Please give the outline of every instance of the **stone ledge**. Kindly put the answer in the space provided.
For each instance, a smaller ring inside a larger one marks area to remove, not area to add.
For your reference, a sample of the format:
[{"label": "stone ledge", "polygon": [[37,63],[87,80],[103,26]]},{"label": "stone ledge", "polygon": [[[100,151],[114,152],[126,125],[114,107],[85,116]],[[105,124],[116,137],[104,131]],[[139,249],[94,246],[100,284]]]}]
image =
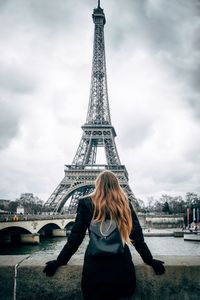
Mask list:
[{"label": "stone ledge", "polygon": [[[49,278],[42,271],[46,261],[55,259],[55,256],[46,256],[38,258],[36,255],[30,257],[26,255],[0,256],[0,299],[5,300],[13,300],[14,274],[15,265],[19,264],[17,271],[17,279],[16,300],[38,300],[42,299],[55,300],[82,300],[80,287],[81,275],[83,260],[83,256],[74,255],[68,265],[60,267],[54,276]],[[134,300],[161,300],[195,300],[199,299],[200,291],[200,256],[155,256],[155,258],[165,261],[166,273],[160,276],[155,275],[151,267],[143,263],[139,255],[134,255],[133,258],[136,270],[137,282],[137,288],[134,296]]]}]

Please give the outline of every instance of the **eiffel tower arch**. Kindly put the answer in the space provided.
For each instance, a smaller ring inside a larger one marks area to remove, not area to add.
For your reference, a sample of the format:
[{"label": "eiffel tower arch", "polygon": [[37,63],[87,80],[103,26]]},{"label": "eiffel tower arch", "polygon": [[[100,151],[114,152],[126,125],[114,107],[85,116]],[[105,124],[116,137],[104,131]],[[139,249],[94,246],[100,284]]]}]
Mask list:
[{"label": "eiffel tower arch", "polygon": [[[137,201],[128,183],[128,173],[125,166],[121,164],[115,141],[116,133],[114,127],[112,126],[109,106],[107,84],[106,63],[105,52],[104,31],[104,27],[106,20],[104,12],[100,5],[100,1],[98,1],[98,6],[93,11],[92,17],[94,24],[94,33],[93,52],[92,71],[90,92],[89,103],[86,122],[82,127],[83,133],[77,150],[71,165],[65,165],[65,176],[46,202],[45,206],[50,208],[53,212],[61,212],[67,200],[70,200],[69,211],[72,213],[76,212],[77,205],[79,197],[86,195],[91,192],[94,188],[95,181],[99,173],[105,169],[110,170],[115,173],[119,180],[121,186],[125,191],[137,210],[138,205]],[[97,154],[97,148],[102,147],[105,151],[106,164],[96,164]]]}]

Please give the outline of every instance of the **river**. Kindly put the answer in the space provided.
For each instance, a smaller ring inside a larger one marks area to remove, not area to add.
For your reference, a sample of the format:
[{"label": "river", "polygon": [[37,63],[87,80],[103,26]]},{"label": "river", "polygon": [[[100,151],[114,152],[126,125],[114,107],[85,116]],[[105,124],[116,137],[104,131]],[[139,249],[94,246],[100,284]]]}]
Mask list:
[{"label": "river", "polygon": [[[145,237],[146,242],[153,255],[174,255],[181,256],[179,255],[193,256],[200,255],[200,242],[186,241],[182,238],[168,237]],[[46,238],[42,239],[39,245],[33,245],[35,246],[29,245],[1,245],[0,250],[0,255],[17,255],[28,254],[32,256],[36,255],[42,257],[48,255],[52,255],[57,256],[65,244],[68,238],[59,237],[61,238],[56,238]],[[88,242],[88,236],[86,236],[83,242],[78,249],[77,254],[84,254],[85,249]],[[134,247],[131,247],[131,251],[133,254],[135,250]]]}]

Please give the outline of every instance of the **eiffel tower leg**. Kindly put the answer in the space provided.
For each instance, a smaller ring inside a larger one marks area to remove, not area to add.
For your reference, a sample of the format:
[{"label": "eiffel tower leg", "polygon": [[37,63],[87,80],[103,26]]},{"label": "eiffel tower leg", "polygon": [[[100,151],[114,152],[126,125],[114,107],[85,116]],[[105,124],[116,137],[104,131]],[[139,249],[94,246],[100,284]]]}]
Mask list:
[{"label": "eiffel tower leg", "polygon": [[96,160],[96,156],[97,150],[96,144],[93,139],[87,137],[87,136],[84,132],[82,137],[78,148],[75,156],[73,160],[72,165],[79,165],[94,164]]},{"label": "eiffel tower leg", "polygon": [[96,178],[99,174],[99,170],[93,169],[85,169],[85,166],[77,165],[67,165],[65,171],[65,176],[54,192],[52,194],[48,200],[45,205],[46,207],[50,207],[52,211],[56,212],[61,212],[65,204],[69,198],[71,198],[68,210],[72,213],[76,212],[78,201],[79,198],[87,194],[91,193],[94,188]]},{"label": "eiffel tower leg", "polygon": [[84,163],[86,165],[91,165],[95,164],[96,160],[96,156],[97,152],[96,142],[92,139],[89,139],[88,144],[87,150],[85,154],[85,158]]},{"label": "eiffel tower leg", "polygon": [[63,185],[62,183],[60,184],[59,184],[55,191],[52,194],[46,202],[44,206],[51,209],[51,211],[56,212],[59,210],[60,204],[63,198],[66,193],[66,192],[70,187],[70,185]]},{"label": "eiffel tower leg", "polygon": [[85,157],[86,157],[85,155],[88,151],[89,144],[89,140],[85,138],[85,134],[83,133],[81,140],[76,153],[72,163],[72,165],[80,165],[84,164]]},{"label": "eiffel tower leg", "polygon": [[75,191],[71,198],[70,203],[68,209],[68,210],[70,213],[71,214],[75,214],[76,212],[79,199],[80,198],[91,193],[94,189],[94,186],[93,188],[91,187],[85,187],[81,189]]},{"label": "eiffel tower leg", "polygon": [[52,194],[51,199],[52,197],[52,202],[50,202],[50,197],[48,203],[46,202],[45,206],[47,207],[51,207],[51,211],[53,211],[55,213],[61,212],[63,209],[65,204],[70,197],[72,197],[71,198],[68,210],[71,212],[69,213],[76,213],[77,206],[78,202],[78,199],[83,196],[92,191],[92,187],[90,186],[83,186],[81,183],[77,184],[74,182],[73,184],[69,185],[65,185],[61,192],[61,186],[59,194],[56,195]]},{"label": "eiffel tower leg", "polygon": [[[61,184],[60,183],[57,187],[45,203],[44,207],[51,208],[51,210],[54,210],[56,206],[56,204],[58,201],[58,200],[61,196],[63,192],[66,188],[66,186]],[[56,199],[57,201],[54,200]]]},{"label": "eiffel tower leg", "polygon": [[114,138],[110,137],[112,138],[105,138],[104,141],[105,145],[105,149],[106,157],[108,165],[121,165],[119,157],[115,143]]}]

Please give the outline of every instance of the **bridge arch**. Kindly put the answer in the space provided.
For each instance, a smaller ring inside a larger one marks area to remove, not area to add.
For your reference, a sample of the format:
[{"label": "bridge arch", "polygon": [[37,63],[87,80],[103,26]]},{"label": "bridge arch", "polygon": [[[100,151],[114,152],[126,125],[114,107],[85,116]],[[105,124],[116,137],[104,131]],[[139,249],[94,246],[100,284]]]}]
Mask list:
[{"label": "bridge arch", "polygon": [[65,227],[67,235],[69,235],[71,232],[71,230],[75,222],[73,221],[69,221],[71,222],[67,223]]},{"label": "bridge arch", "polygon": [[15,222],[17,223],[11,222],[13,223],[9,222],[5,222],[3,226],[1,226],[2,228],[0,230],[0,234],[7,232],[9,232],[12,228],[13,232],[14,230],[17,231],[24,231],[24,233],[33,233],[31,229],[32,228],[29,228],[25,222]]},{"label": "bridge arch", "polygon": [[7,227],[0,230],[0,234],[8,234],[13,232],[20,233],[27,233],[31,234],[31,232],[27,229],[23,227],[19,226],[10,226],[12,227]]},{"label": "bridge arch", "polygon": [[0,240],[4,241],[5,240],[10,240],[8,241],[12,244],[20,244],[21,239],[21,235],[24,234],[31,234],[31,232],[25,228],[24,228],[20,226],[9,226],[11,227],[7,227],[0,230]]},{"label": "bridge arch", "polygon": [[52,236],[52,233],[53,229],[61,229],[61,227],[57,224],[52,222],[47,224],[46,224],[40,227],[42,228],[38,229],[38,234],[39,232],[40,236]]}]

